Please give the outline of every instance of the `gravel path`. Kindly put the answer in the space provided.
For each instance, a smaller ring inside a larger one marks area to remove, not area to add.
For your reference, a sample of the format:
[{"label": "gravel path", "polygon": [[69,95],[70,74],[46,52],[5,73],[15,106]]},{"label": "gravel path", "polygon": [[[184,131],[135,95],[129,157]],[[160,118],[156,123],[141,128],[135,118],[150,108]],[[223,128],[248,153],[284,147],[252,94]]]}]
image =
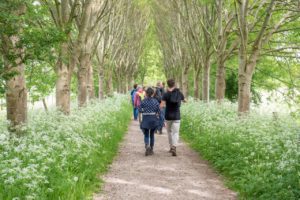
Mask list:
[{"label": "gravel path", "polygon": [[198,154],[192,150],[184,143],[180,143],[177,148],[178,156],[173,158],[168,152],[169,148],[166,133],[162,135],[155,135],[156,142],[154,150],[155,154],[152,156],[144,157],[144,151],[143,136],[137,122],[132,121],[130,125],[128,132],[121,146],[119,154],[113,163],[109,171],[103,178],[105,182],[103,187],[103,191],[94,196],[94,200],[158,200],[198,200],[202,199],[213,200],[217,200],[236,199],[236,194],[225,187],[217,174],[213,172],[205,161],[200,159]]}]

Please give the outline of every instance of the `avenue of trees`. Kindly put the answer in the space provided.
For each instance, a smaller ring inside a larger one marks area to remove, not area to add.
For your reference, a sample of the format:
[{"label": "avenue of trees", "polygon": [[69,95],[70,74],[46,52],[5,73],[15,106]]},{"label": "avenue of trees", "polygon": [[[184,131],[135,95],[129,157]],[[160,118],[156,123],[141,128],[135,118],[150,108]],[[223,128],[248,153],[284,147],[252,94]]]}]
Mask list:
[{"label": "avenue of trees", "polygon": [[1,94],[6,97],[7,119],[16,125],[26,122],[28,93],[31,99],[43,99],[55,89],[57,107],[66,114],[70,113],[71,92],[76,93],[78,98],[78,106],[82,107],[90,100],[97,97],[101,99],[106,95],[112,95],[115,87],[118,92],[127,92],[129,86],[137,75],[138,64],[143,50],[144,36],[148,26],[147,10],[141,8],[138,2],[130,1],[102,0],[63,0],[59,1],[45,0],[38,1],[28,0],[5,0],[0,3],[1,12],[0,16],[1,54],[1,72]]},{"label": "avenue of trees", "polygon": [[158,59],[155,64],[162,68],[166,78],[176,78],[185,96],[190,96],[208,102],[212,99],[222,102],[225,97],[238,100],[238,113],[249,113],[251,99],[257,87],[271,89],[282,87],[288,88],[288,94],[294,97],[299,87],[300,30],[300,5],[298,0],[187,0],[18,0],[1,0],[0,5],[0,82],[0,98],[6,98],[7,117],[14,127],[27,121],[27,100],[43,100],[46,110],[47,105],[44,99],[55,90],[57,108],[66,114],[70,113],[71,96],[76,93],[79,107],[85,106],[90,100],[112,95],[114,91],[126,93],[135,81],[143,84],[150,63]]},{"label": "avenue of trees", "polygon": [[[164,57],[164,65],[167,77],[176,77],[180,82],[184,94],[188,95],[189,87],[193,87],[193,96],[208,102],[211,96],[221,102],[226,96],[226,80],[236,78],[238,107],[240,113],[248,112],[250,108],[251,94],[251,87],[253,87],[255,70],[259,77],[255,81],[260,82],[264,86],[268,86],[267,81],[278,84],[269,87],[277,88],[281,83],[290,88],[299,88],[299,34],[300,22],[299,1],[290,0],[286,1],[267,0],[263,1],[239,0],[216,0],[212,1],[184,0],[177,0],[163,1],[156,0],[154,4],[154,14],[157,26],[157,33],[161,44]],[[227,76],[228,71],[234,76]],[[193,77],[193,83],[189,82],[190,78]],[[210,92],[213,87],[214,93]]]}]

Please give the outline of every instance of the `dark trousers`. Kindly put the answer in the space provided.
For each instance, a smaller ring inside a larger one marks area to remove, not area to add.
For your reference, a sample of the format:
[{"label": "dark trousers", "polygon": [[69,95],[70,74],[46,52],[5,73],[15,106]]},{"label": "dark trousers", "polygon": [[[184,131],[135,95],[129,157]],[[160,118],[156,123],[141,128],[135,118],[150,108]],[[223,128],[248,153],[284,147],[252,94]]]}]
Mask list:
[{"label": "dark trousers", "polygon": [[157,130],[160,131],[162,131],[163,125],[164,127],[165,115],[165,109],[161,109],[160,115],[159,118],[160,124]]},{"label": "dark trousers", "polygon": [[133,108],[133,112],[134,120],[137,120],[138,118],[138,108]]},{"label": "dark trousers", "polygon": [[154,143],[154,135],[155,129],[143,129],[144,137],[144,141],[146,146],[148,146],[150,143],[150,147],[152,147],[153,149]]}]

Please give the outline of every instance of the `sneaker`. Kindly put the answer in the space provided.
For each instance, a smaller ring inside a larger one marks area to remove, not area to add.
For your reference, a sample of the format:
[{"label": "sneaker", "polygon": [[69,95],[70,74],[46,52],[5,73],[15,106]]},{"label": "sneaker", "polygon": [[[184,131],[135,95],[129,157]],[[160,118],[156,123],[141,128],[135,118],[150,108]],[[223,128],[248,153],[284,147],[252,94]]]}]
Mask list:
[{"label": "sneaker", "polygon": [[172,147],[171,150],[172,156],[177,156],[176,149],[176,147]]}]

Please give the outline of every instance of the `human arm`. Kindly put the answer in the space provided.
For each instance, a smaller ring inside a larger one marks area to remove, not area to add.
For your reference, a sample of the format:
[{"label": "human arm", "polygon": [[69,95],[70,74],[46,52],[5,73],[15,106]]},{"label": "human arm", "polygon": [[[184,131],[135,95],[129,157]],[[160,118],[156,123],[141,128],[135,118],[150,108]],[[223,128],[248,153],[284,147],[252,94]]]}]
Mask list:
[{"label": "human arm", "polygon": [[145,106],[143,101],[142,101],[139,106],[137,106],[139,113],[143,113],[144,109],[144,105]]}]

